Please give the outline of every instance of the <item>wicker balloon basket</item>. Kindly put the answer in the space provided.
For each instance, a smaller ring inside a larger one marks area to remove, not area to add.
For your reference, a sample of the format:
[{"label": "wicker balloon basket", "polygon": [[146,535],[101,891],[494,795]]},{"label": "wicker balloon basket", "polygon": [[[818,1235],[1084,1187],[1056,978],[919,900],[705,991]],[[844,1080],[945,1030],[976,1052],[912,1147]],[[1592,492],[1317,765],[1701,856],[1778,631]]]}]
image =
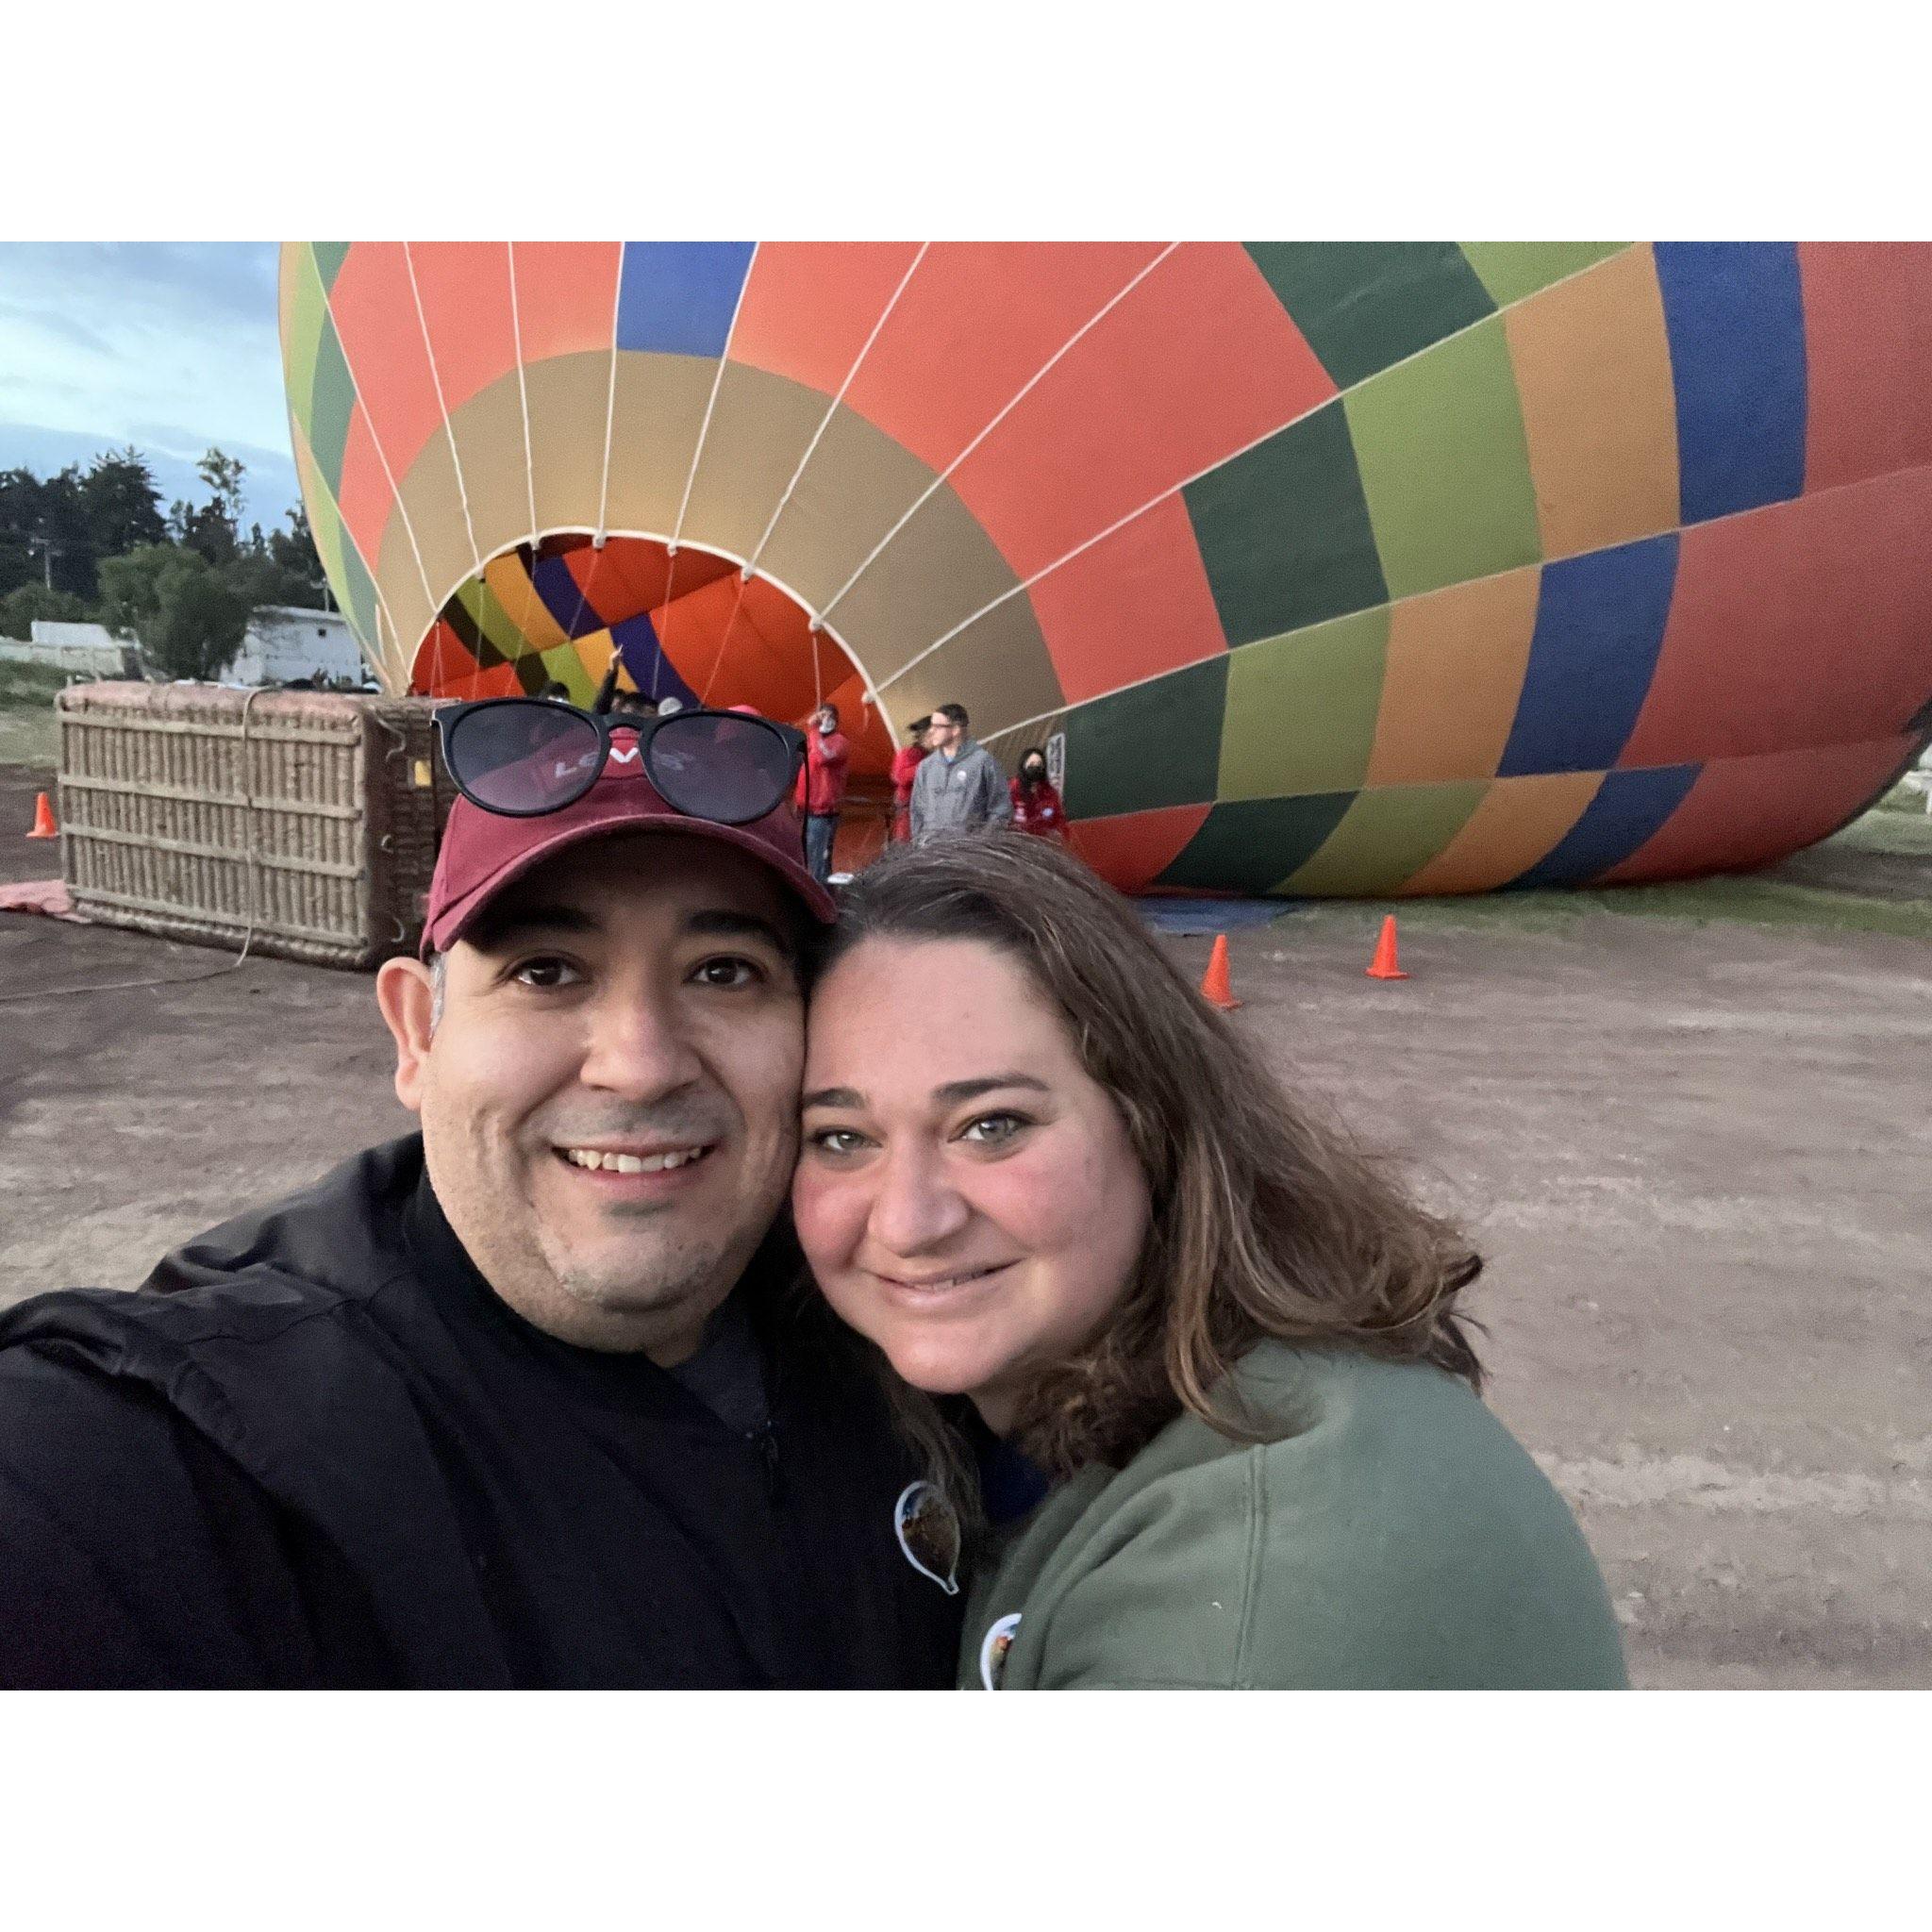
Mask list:
[{"label": "wicker balloon basket", "polygon": [[433,706],[425,700],[114,682],[68,688],[58,699],[60,738],[59,800],[64,875],[76,908],[95,921],[175,938],[342,968],[363,969],[417,945],[439,837],[455,794],[434,748]]}]

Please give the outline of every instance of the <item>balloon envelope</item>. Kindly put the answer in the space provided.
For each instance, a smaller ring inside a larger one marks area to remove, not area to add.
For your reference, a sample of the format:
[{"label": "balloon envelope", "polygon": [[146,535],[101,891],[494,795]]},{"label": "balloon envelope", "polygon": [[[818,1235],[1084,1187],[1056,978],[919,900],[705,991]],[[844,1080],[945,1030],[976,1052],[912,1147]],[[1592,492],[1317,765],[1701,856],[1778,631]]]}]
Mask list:
[{"label": "balloon envelope", "polygon": [[294,442],[311,525],[339,600],[389,688],[459,696],[566,687],[586,698],[615,655],[642,691],[799,719],[824,699],[838,705],[861,777],[880,778],[909,721],[951,700],[1010,771],[1027,746],[1050,744],[1079,850],[1125,889],[1372,895],[1655,878],[1759,864],[1826,835],[1879,795],[1932,735],[1932,250],[1920,245],[1551,243],[300,243],[282,252],[282,334]]}]

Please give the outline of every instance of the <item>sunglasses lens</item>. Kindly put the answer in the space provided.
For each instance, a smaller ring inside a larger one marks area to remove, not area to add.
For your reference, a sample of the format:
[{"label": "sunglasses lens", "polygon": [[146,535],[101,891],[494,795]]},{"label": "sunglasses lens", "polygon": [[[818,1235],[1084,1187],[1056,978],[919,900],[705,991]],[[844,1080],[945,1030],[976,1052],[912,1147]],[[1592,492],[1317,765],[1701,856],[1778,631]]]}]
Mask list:
[{"label": "sunglasses lens", "polygon": [[658,794],[678,812],[721,824],[742,825],[766,816],[781,803],[793,777],[793,749],[778,730],[764,721],[745,716],[696,715],[665,719],[650,740],[648,774]]},{"label": "sunglasses lens", "polygon": [[445,754],[452,774],[475,802],[491,810],[523,816],[558,808],[582,793],[593,778],[602,750],[598,727],[586,716],[558,705],[534,700],[485,705],[458,719],[446,736]]}]

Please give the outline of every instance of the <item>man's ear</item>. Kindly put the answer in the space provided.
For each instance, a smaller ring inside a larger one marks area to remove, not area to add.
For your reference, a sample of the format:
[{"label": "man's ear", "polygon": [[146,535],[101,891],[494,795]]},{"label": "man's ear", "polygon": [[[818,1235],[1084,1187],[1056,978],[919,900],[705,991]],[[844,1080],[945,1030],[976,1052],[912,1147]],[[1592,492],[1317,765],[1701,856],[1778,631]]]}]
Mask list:
[{"label": "man's ear", "polygon": [[420,1108],[432,1032],[433,994],[430,969],[412,958],[394,958],[382,964],[375,978],[378,1008],[397,1047],[397,1063],[393,1085],[399,1101],[413,1113]]}]

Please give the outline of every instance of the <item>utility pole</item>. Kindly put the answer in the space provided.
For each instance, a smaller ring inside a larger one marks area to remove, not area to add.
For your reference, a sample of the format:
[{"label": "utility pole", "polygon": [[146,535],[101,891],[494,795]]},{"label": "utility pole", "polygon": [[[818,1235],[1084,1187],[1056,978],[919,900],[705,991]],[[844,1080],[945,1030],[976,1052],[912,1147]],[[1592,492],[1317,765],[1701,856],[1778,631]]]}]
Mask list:
[{"label": "utility pole", "polygon": [[37,548],[42,556],[43,565],[43,580],[46,590],[52,591],[51,564],[53,555],[64,552],[65,547],[43,535],[30,533],[25,539],[30,556]]}]

